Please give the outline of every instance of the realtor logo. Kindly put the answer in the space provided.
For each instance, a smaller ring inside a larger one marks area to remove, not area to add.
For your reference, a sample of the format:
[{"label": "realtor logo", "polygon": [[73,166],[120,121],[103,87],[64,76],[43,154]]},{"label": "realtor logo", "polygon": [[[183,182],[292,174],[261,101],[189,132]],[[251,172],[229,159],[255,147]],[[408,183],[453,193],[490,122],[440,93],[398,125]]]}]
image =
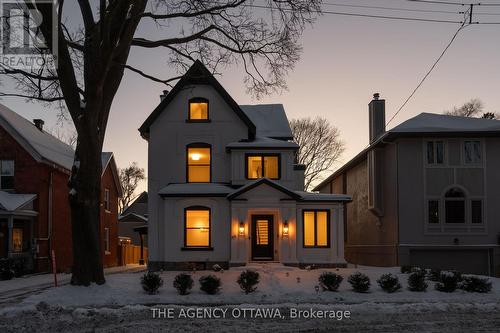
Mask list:
[{"label": "realtor logo", "polygon": [[[54,68],[57,64],[57,42],[58,38],[57,11],[56,0],[40,0],[34,1],[28,6],[25,1],[19,0],[0,0],[0,14],[1,12],[0,36],[2,43],[0,50],[0,65],[6,69],[20,69],[29,71],[36,70],[43,68]],[[42,33],[42,23],[47,32],[44,34],[50,36],[48,41]]]}]

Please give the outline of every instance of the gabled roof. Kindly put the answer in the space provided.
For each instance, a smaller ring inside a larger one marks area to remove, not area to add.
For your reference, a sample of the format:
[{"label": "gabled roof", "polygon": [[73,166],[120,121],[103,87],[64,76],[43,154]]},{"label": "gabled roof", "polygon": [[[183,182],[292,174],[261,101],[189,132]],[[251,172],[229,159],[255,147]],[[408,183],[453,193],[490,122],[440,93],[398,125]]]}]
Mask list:
[{"label": "gabled roof", "polygon": [[500,120],[479,118],[464,117],[441,114],[427,113],[422,113],[407,120],[382,134],[377,140],[364,149],[319,184],[315,186],[313,190],[316,191],[337,177],[345,171],[356,165],[365,158],[367,153],[374,148],[400,137],[444,136],[500,136]]},{"label": "gabled roof", "polygon": [[142,215],[134,213],[127,213],[125,214],[121,214],[118,218],[119,221],[122,222],[142,222],[146,223],[148,222],[148,218]]},{"label": "gabled roof", "polygon": [[276,182],[271,180],[267,178],[262,178],[257,180],[256,180],[245,185],[241,187],[227,196],[228,199],[231,200],[236,198],[242,194],[250,190],[262,185],[268,185],[281,192],[289,196],[294,199],[299,200],[300,196],[297,192],[292,191]]},{"label": "gabled roof", "polygon": [[130,213],[139,214],[137,215],[146,216],[148,213],[148,192],[144,191],[129,205],[124,210],[121,215],[124,216]]},{"label": "gabled roof", "polygon": [[0,126],[6,130],[36,161],[41,162],[43,161],[56,164],[68,170],[71,170],[74,158],[74,152],[71,146],[66,144],[45,131],[40,131],[34,124],[0,103]]},{"label": "gabled roof", "polygon": [[0,191],[0,209],[11,212],[22,208],[31,202],[36,199],[37,195],[35,194],[17,194],[9,193],[4,191]]},{"label": "gabled roof", "polygon": [[111,152],[102,152],[101,157],[102,168],[102,172],[101,177],[103,176],[105,171],[108,166],[110,166],[114,181],[118,192],[118,196],[121,197],[123,193],[123,191],[120,180],[117,166],[114,158],[114,154]]},{"label": "gabled roof", "polygon": [[196,60],[189,69],[160,103],[149,116],[141,126],[139,130],[143,138],[148,139],[150,127],[166,107],[181,90],[185,85],[194,85],[199,84],[210,85],[215,89],[238,116],[248,127],[248,135],[249,139],[254,139],[256,132],[256,127],[246,114],[210,72],[199,60]]},{"label": "gabled roof", "polygon": [[282,104],[259,104],[257,105],[240,105],[240,107],[256,126],[256,136],[273,138],[285,140],[292,140],[293,136],[284,108]]}]

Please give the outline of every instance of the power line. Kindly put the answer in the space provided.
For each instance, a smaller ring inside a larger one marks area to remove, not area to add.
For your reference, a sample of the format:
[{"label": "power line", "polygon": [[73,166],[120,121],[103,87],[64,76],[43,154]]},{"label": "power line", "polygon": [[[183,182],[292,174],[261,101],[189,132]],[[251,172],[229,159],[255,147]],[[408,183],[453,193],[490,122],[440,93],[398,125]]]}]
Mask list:
[{"label": "power line", "polygon": [[435,10],[417,9],[402,8],[394,7],[377,6],[357,5],[341,4],[324,2],[321,4],[326,6],[347,7],[355,8],[376,9],[388,10],[397,11],[417,12],[430,13],[435,13],[456,14],[460,14],[460,12],[454,11]]},{"label": "power line", "polygon": [[409,101],[414,95],[434,69],[450,47],[457,37],[461,30],[468,26],[464,21],[458,29],[454,34],[451,39],[442,52],[419,83],[412,92],[398,109],[397,111],[390,119],[386,124],[386,126],[390,124],[393,119],[397,116],[406,105]]},{"label": "power line", "polygon": [[422,0],[408,0],[406,1],[412,2],[416,2],[433,4],[450,5],[458,5],[462,6],[469,5],[471,4],[466,4],[457,2],[441,1]]}]

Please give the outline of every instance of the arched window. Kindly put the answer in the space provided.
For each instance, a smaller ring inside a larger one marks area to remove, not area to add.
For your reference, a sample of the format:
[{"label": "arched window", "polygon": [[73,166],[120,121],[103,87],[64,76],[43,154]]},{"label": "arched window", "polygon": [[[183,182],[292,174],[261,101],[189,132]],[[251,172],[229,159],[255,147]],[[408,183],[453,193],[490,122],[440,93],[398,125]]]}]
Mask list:
[{"label": "arched window", "polygon": [[193,206],[185,208],[184,221],[185,229],[184,246],[186,249],[193,248],[209,248],[211,240],[211,211],[209,207],[197,206]]},{"label": "arched window", "polygon": [[211,145],[204,143],[194,143],[188,145],[186,151],[186,180],[188,183],[211,182]]},{"label": "arched window", "polygon": [[455,187],[450,189],[446,192],[444,197],[445,203],[445,223],[465,223],[466,215],[466,197],[464,192],[459,188]]},{"label": "arched window", "polygon": [[195,122],[205,122],[209,120],[209,106],[208,99],[199,97],[189,99],[188,116],[188,121]]}]

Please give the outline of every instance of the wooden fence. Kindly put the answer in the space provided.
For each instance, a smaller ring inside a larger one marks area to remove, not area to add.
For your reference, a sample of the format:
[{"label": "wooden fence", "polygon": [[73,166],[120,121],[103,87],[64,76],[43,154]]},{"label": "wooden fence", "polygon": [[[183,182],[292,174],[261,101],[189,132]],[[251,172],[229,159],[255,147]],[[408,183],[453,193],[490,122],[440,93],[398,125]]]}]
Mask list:
[{"label": "wooden fence", "polygon": [[[128,264],[138,264],[141,257],[140,249],[141,250],[140,246],[128,244],[120,244],[118,247],[118,264],[121,266]],[[143,256],[144,261],[147,263],[148,259],[148,250],[145,246],[143,250],[144,251]]]}]

